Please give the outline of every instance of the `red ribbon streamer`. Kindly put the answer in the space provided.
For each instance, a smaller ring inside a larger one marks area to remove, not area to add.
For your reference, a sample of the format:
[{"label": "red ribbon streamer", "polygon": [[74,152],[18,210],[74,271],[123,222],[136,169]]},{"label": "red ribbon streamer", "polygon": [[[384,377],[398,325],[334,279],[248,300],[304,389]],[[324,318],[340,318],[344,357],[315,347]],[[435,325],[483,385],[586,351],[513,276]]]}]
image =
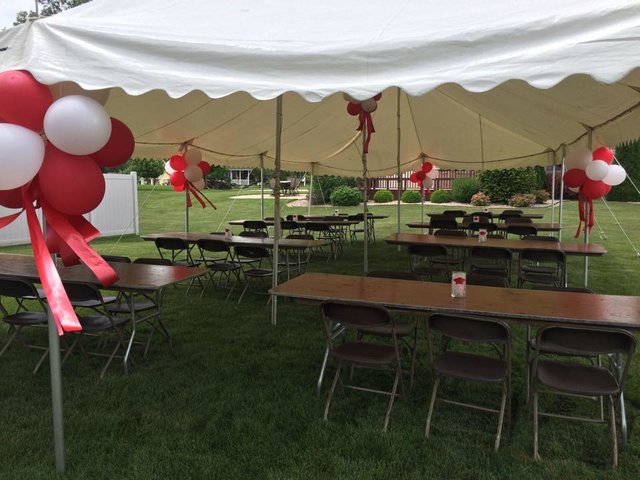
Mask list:
[{"label": "red ribbon streamer", "polygon": [[217,210],[214,204],[205,196],[203,192],[199,190],[189,181],[187,181],[187,187],[188,191],[192,193],[196,199],[200,204],[202,208],[206,208],[205,201],[212,207]]},{"label": "red ribbon streamer", "polygon": [[365,134],[365,138],[363,148],[363,153],[368,154],[369,145],[371,138],[372,133],[375,133],[375,129],[373,123],[371,113],[363,111],[359,113],[359,125],[357,129],[359,131],[363,131],[364,128],[366,128]]},{"label": "red ribbon streamer", "polygon": [[24,210],[26,211],[28,227],[32,244],[32,248],[36,265],[47,299],[50,308],[56,324],[59,335],[63,335],[65,331],[78,331],[82,329],[64,288],[45,241],[35,211],[31,194],[26,186],[21,188]]},{"label": "red ribbon streamer", "polygon": [[[578,238],[582,232],[588,231],[590,233],[595,222],[595,218],[593,204],[593,200],[590,198],[586,198],[580,189],[578,200],[579,198],[579,224],[574,238]],[[588,219],[586,216],[585,207],[585,203],[589,204],[588,205],[589,215]],[[584,222],[584,227],[582,226],[582,222]]]},{"label": "red ribbon streamer", "polygon": [[13,214],[8,215],[4,217],[0,217],[0,229],[5,227],[12,223],[15,220],[24,212],[24,208],[18,212]]}]

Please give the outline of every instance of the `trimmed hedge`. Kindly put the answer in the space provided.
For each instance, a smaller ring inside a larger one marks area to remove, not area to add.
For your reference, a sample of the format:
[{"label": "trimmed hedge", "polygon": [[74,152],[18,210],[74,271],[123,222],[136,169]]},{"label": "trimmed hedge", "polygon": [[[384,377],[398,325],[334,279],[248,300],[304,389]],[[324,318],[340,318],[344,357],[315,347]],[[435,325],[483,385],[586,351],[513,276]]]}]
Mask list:
[{"label": "trimmed hedge", "polygon": [[339,186],[333,190],[330,198],[331,202],[334,206],[357,206],[362,200],[362,196],[360,192],[356,188],[347,186]]},{"label": "trimmed hedge", "polygon": [[491,200],[489,196],[482,192],[478,192],[471,197],[471,202],[470,200],[471,205],[476,206],[487,206],[491,204]]},{"label": "trimmed hedge", "polygon": [[535,194],[516,194],[511,197],[508,204],[514,207],[529,207],[535,203]]},{"label": "trimmed hedge", "polygon": [[406,190],[402,195],[401,200],[402,202],[407,203],[420,203],[422,198],[420,192],[416,190]]},{"label": "trimmed hedge", "polygon": [[311,197],[312,205],[319,205],[327,203],[331,199],[331,195],[336,188],[342,186],[356,187],[356,183],[355,179],[350,177],[330,176],[315,176],[313,184],[313,190],[311,193]]},{"label": "trimmed hedge", "polygon": [[462,203],[469,203],[473,195],[477,193],[481,190],[481,182],[476,178],[461,178],[453,180],[452,185],[451,196],[454,201]]},{"label": "trimmed hedge", "polygon": [[433,203],[447,203],[451,201],[451,194],[449,191],[445,190],[437,190],[431,193],[430,200]]},{"label": "trimmed hedge", "polygon": [[387,203],[393,201],[393,195],[391,191],[387,190],[380,190],[375,192],[374,199],[373,199],[375,203]]},{"label": "trimmed hedge", "polygon": [[482,191],[488,195],[494,202],[501,203],[506,203],[512,197],[517,194],[528,194],[540,188],[541,179],[538,170],[531,167],[525,168],[489,170],[480,171],[478,177],[482,186]]},{"label": "trimmed hedge", "polygon": [[[617,146],[615,152],[617,160],[626,169],[627,176],[631,178],[637,186],[640,181],[640,149],[640,140],[626,144]],[[613,186],[609,194],[606,195],[606,200],[623,201],[627,202],[632,201],[640,201],[640,196],[631,183],[628,177],[621,185]]]}]

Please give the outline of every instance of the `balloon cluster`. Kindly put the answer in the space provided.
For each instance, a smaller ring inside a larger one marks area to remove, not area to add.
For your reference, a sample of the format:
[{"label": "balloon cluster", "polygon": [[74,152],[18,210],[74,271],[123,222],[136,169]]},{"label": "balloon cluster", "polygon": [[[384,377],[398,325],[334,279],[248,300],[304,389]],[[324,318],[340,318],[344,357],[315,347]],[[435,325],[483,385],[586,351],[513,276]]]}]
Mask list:
[{"label": "balloon cluster", "polygon": [[191,147],[182,153],[172,156],[165,164],[165,172],[170,176],[169,181],[173,189],[179,192],[187,191],[187,206],[192,206],[191,198],[189,194],[190,191],[203,208],[205,208],[205,201],[211,205],[215,210],[215,207],[202,192],[205,186],[204,176],[208,174],[211,168],[210,164],[202,160],[202,152],[195,147]]},{"label": "balloon cluster", "polygon": [[420,170],[412,172],[410,177],[410,181],[418,184],[419,187],[422,191],[424,189],[428,194],[433,186],[435,178],[437,178],[438,172],[430,162],[424,162],[421,166]]},{"label": "balloon cluster", "polygon": [[[87,92],[71,82],[64,82],[48,87],[38,82],[28,71],[7,71],[0,74],[0,186],[0,205],[21,210],[16,213],[0,218],[0,228],[10,224],[25,211],[36,265],[60,334],[64,331],[79,330],[80,326],[50,256],[50,252],[59,253],[65,265],[77,263],[80,258],[106,287],[118,280],[115,271],[87,243],[101,234],[82,215],[96,208],[102,200],[105,190],[105,181],[100,167],[111,167],[126,162],[134,150],[134,138],[130,130],[119,120],[109,117],[101,104],[107,101],[108,91]],[[42,208],[47,224],[47,237],[45,241],[35,212],[35,208]]]},{"label": "balloon cluster", "polygon": [[363,147],[363,153],[368,153],[369,144],[371,139],[371,134],[376,132],[373,123],[371,115],[377,108],[377,103],[382,97],[382,93],[379,93],[373,97],[360,102],[344,92],[343,97],[348,103],[347,106],[347,112],[352,116],[359,116],[359,125],[357,128],[358,131],[365,131],[365,139]]},{"label": "balloon cluster", "polygon": [[[591,229],[595,220],[592,201],[602,197],[608,193],[613,186],[621,184],[626,178],[626,170],[621,166],[612,164],[614,157],[614,151],[606,147],[602,146],[591,152],[586,149],[575,150],[565,160],[566,171],[563,178],[566,185],[570,190],[579,193],[580,223],[575,237],[579,236],[582,222],[585,222],[585,228]],[[588,219],[584,207],[586,202],[589,206],[589,212]]]}]

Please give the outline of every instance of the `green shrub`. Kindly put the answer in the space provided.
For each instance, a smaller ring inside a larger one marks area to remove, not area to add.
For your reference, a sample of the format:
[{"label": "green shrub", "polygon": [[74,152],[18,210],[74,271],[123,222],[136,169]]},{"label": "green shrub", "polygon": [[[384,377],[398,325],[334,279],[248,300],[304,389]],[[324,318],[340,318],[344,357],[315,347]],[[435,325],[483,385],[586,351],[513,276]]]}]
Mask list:
[{"label": "green shrub", "polygon": [[487,194],[494,202],[502,203],[507,201],[513,196],[517,194],[531,193],[535,190],[539,189],[540,177],[537,170],[531,167],[525,168],[489,170],[480,171],[479,178],[482,186],[481,190]]},{"label": "green shrub", "polygon": [[625,168],[628,178],[622,184],[612,187],[612,190],[607,194],[606,199],[613,201],[639,201],[640,197],[629,179],[630,178],[637,185],[640,181],[640,149],[640,140],[626,144],[617,146],[615,152],[617,161]]},{"label": "green shrub", "polygon": [[387,203],[393,201],[393,195],[391,191],[387,190],[380,190],[375,192],[374,198],[374,202],[377,203]]},{"label": "green shrub", "polygon": [[535,198],[535,203],[544,203],[550,199],[550,193],[543,189],[539,190],[534,190],[533,194]]},{"label": "green shrub", "polygon": [[529,207],[535,203],[535,194],[517,194],[512,196],[509,200],[508,205],[515,207]]},{"label": "green shrub", "polygon": [[357,206],[362,200],[362,196],[360,192],[356,188],[347,186],[339,186],[333,190],[330,198],[331,202],[334,206]]},{"label": "green shrub", "polygon": [[317,205],[324,204],[330,201],[331,195],[336,188],[340,186],[356,187],[356,183],[355,179],[350,177],[330,176],[314,176],[313,189],[311,196],[312,204]]},{"label": "green shrub", "polygon": [[469,203],[472,196],[481,190],[481,182],[476,178],[461,178],[453,180],[452,185],[451,195],[454,201],[462,203]]},{"label": "green shrub", "polygon": [[419,191],[415,190],[406,190],[402,195],[401,200],[402,202],[407,203],[420,203],[422,198],[421,194]]},{"label": "green shrub", "polygon": [[489,196],[482,192],[479,192],[472,196],[470,201],[471,205],[476,206],[486,206],[490,205],[491,201]]},{"label": "green shrub", "polygon": [[437,190],[433,192],[432,192],[430,197],[430,201],[433,203],[447,203],[451,201],[451,194],[449,191],[445,190]]}]

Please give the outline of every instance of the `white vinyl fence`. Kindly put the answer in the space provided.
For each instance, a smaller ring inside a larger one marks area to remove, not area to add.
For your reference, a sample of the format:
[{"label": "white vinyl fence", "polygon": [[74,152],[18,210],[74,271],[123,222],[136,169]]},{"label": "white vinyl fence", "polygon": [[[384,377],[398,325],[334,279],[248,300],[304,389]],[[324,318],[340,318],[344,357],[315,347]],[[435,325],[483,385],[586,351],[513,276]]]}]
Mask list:
[{"label": "white vinyl fence", "polygon": [[[85,216],[104,236],[115,236],[123,234],[139,234],[138,211],[137,176],[133,171],[130,175],[116,174],[105,174],[106,189],[104,198],[99,206]],[[25,215],[23,214],[10,225],[0,230],[0,246],[16,245],[30,243],[30,239]],[[0,206],[0,218],[17,211]],[[41,219],[41,210],[37,209],[38,218]]]}]

